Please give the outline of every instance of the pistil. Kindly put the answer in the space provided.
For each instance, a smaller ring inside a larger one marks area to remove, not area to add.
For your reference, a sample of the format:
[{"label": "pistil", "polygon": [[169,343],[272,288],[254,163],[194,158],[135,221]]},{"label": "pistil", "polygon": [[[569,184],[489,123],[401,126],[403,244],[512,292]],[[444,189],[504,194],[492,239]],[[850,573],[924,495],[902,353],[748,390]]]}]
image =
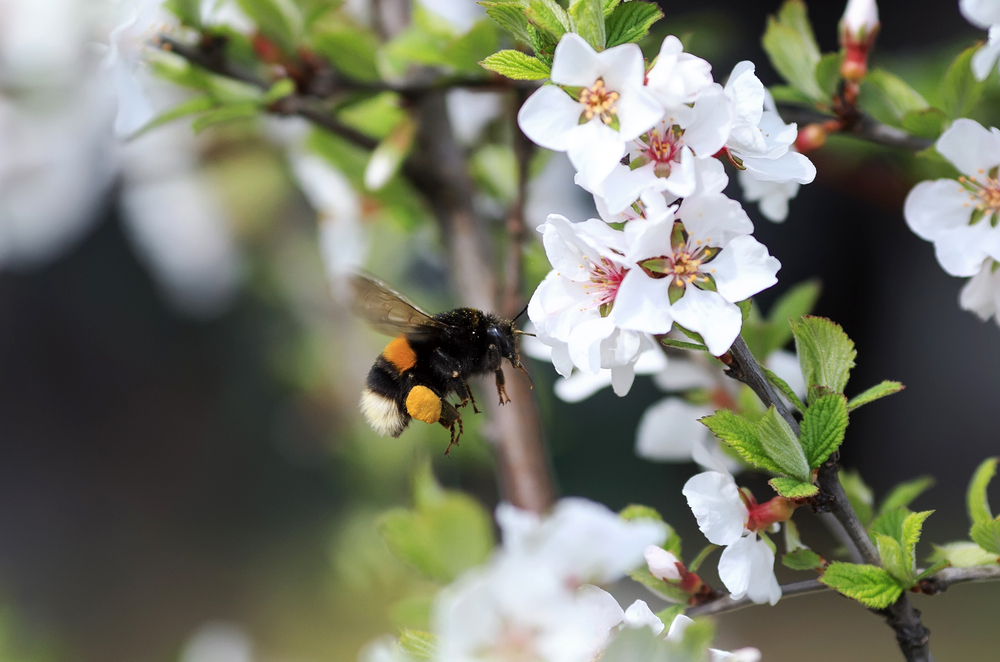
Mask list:
[{"label": "pistil", "polygon": [[603,79],[598,79],[592,87],[583,89],[580,93],[579,101],[586,107],[583,114],[588,121],[598,116],[604,124],[612,124],[617,113],[617,108],[615,104],[619,98],[619,93],[606,89]]}]

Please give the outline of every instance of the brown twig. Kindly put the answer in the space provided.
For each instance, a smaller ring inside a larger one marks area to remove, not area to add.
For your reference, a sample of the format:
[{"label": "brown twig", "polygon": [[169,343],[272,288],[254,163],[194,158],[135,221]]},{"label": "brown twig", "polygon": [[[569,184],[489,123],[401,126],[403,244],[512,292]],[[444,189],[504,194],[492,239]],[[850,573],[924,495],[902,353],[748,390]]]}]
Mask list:
[{"label": "brown twig", "polygon": [[512,317],[521,311],[523,304],[523,271],[524,244],[528,236],[525,214],[525,208],[529,175],[529,165],[534,149],[534,143],[523,134],[517,123],[517,112],[528,96],[526,90],[517,90],[512,94],[510,111],[513,134],[514,151],[517,164],[517,192],[509,212],[506,224],[508,240],[505,270],[505,279],[501,310],[505,316]]},{"label": "brown twig", "polygon": [[[748,597],[733,599],[729,594],[723,594],[722,596],[710,601],[687,609],[684,613],[689,616],[710,616],[739,610],[756,604]],[[781,586],[783,599],[796,596],[812,594],[829,590],[827,586],[815,579],[811,579],[792,583]]]},{"label": "brown twig", "polygon": [[984,566],[978,566],[963,568],[946,568],[923,580],[920,585],[922,593],[935,594],[945,591],[951,586],[960,583],[990,581],[1000,581],[1000,564]]},{"label": "brown twig", "polygon": [[[839,481],[837,462],[839,455],[835,454],[819,468],[817,480],[823,505],[843,527],[850,542],[847,549],[868,564],[882,566],[878,554],[865,529],[850,504]],[[905,593],[892,605],[880,612],[894,631],[901,650],[909,662],[932,662],[928,643],[930,631],[921,623],[919,610],[915,610]],[[740,336],[730,350],[732,360],[728,374],[750,386],[766,406],[774,405],[776,409],[798,435],[800,427],[784,403],[775,395],[760,366]]]},{"label": "brown twig", "polygon": [[895,127],[881,123],[867,114],[857,112],[847,119],[824,113],[795,106],[784,106],[780,107],[780,116],[787,122],[795,122],[801,127],[808,124],[825,124],[832,122],[837,124],[837,132],[880,145],[916,152],[926,149],[934,144],[933,140],[915,136]]}]

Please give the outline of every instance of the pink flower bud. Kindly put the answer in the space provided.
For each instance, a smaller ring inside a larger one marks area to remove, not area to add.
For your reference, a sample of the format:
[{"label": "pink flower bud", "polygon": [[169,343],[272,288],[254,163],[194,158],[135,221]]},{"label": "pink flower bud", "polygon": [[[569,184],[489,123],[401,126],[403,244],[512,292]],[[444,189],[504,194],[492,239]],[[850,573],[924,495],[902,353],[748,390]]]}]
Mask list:
[{"label": "pink flower bud", "polygon": [[680,562],[674,554],[654,545],[648,545],[644,551],[644,555],[652,575],[664,581],[680,581],[682,578],[679,566]]}]

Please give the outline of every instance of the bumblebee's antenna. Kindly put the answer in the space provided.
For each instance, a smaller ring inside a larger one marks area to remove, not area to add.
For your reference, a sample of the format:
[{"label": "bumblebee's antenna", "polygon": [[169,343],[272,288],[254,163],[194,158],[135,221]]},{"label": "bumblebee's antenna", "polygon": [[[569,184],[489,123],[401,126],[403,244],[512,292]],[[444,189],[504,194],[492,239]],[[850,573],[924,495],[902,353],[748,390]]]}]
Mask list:
[{"label": "bumblebee's antenna", "polygon": [[518,320],[521,316],[525,314],[528,308],[528,304],[513,318],[512,322],[514,322]]}]

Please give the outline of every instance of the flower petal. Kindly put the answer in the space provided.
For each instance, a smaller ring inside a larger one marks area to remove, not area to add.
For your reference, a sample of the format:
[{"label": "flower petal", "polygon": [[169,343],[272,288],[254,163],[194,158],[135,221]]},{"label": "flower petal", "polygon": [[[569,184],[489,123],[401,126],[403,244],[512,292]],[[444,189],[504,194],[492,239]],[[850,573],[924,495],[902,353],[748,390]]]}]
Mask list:
[{"label": "flower petal", "polygon": [[744,533],[748,515],[748,511],[740,496],[739,490],[731,476],[717,472],[704,472],[694,476],[686,482],[682,491],[698,523],[699,528],[709,541],[718,545],[729,545],[739,540]]},{"label": "flower petal", "polygon": [[679,398],[671,397],[650,406],[644,413],[637,428],[635,452],[641,458],[654,461],[673,462],[687,462],[692,460],[694,446],[697,441],[702,440],[710,434],[708,429],[700,423],[699,419],[713,413],[712,407],[693,405]]},{"label": "flower petal", "polygon": [[1000,139],[973,119],[956,119],[951,127],[936,142],[936,150],[952,163],[964,174],[970,177],[980,179],[992,168],[1000,164]]},{"label": "flower petal", "polygon": [[596,117],[590,121],[576,126],[568,132],[566,140],[568,157],[577,171],[577,176],[582,185],[589,190],[596,190],[620,162],[626,151],[625,142],[617,131],[604,124]]},{"label": "flower petal", "polygon": [[971,60],[971,68],[976,78],[981,81],[986,79],[1000,57],[1000,25],[993,25],[989,31],[989,41],[979,49],[973,56]]},{"label": "flower petal", "polygon": [[800,184],[807,184],[812,182],[816,175],[816,168],[809,158],[798,152],[789,150],[780,157],[771,159],[743,156],[742,159],[747,172],[752,173],[755,178],[762,181],[787,182],[796,182]]},{"label": "flower petal", "polygon": [[626,628],[633,629],[640,629],[647,626],[652,631],[654,635],[659,635],[665,628],[663,623],[649,608],[646,602],[642,600],[637,600],[625,610],[624,617],[624,624]]},{"label": "flower petal", "polygon": [[960,298],[960,304],[961,308],[972,312],[984,321],[997,314],[1000,301],[1000,280],[993,270],[993,260],[986,260],[980,271],[968,281],[961,291]]},{"label": "flower petal", "polygon": [[689,285],[684,294],[671,308],[671,313],[677,323],[700,334],[709,350],[715,356],[720,356],[728,350],[739,334],[742,324],[742,313],[737,305],[728,301],[717,292],[705,291]]},{"label": "flower petal", "polygon": [[625,276],[619,288],[610,317],[621,328],[655,334],[667,333],[673,324],[668,295],[669,279],[652,279],[640,269],[632,269]]},{"label": "flower petal", "polygon": [[638,85],[631,85],[621,88],[620,96],[616,104],[619,123],[619,132],[623,140],[633,140],[647,131],[664,116],[664,108],[658,101],[641,87],[641,77]]},{"label": "flower petal", "polygon": [[770,255],[766,247],[749,234],[731,240],[714,261],[709,264],[716,283],[718,293],[727,300],[735,303],[744,300],[777,283],[776,273],[781,267],[780,262]]},{"label": "flower petal", "polygon": [[918,236],[925,240],[934,241],[946,231],[967,226],[971,216],[973,199],[970,193],[956,181],[951,179],[937,179],[939,180],[919,182],[908,194],[904,204],[904,217],[908,226]]},{"label": "flower petal", "polygon": [[540,146],[556,151],[568,151],[570,131],[579,125],[579,119],[583,111],[582,105],[561,89],[552,85],[546,85],[534,92],[524,103],[518,113],[518,123],[521,129],[528,138]]},{"label": "flower petal", "polygon": [[602,63],[598,55],[590,45],[576,33],[565,33],[555,48],[553,56],[553,63],[550,77],[553,82],[561,85],[591,87],[601,75]]}]

